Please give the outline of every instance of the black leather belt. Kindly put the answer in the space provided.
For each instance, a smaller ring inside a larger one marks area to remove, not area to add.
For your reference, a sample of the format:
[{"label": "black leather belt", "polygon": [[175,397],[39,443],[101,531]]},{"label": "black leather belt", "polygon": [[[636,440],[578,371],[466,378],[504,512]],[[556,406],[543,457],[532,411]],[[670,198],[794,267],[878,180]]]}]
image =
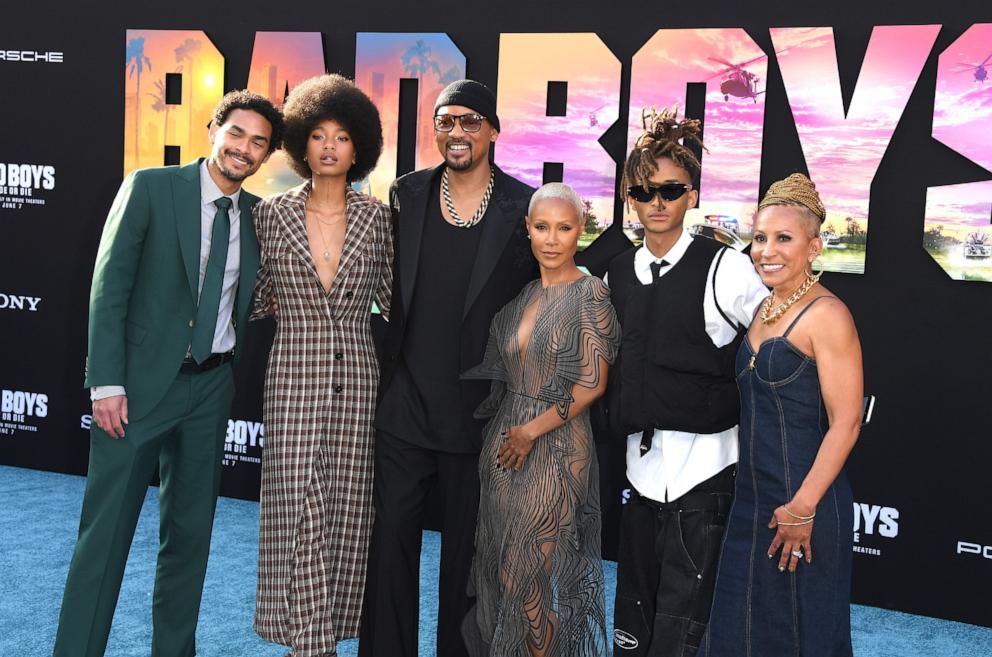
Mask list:
[{"label": "black leather belt", "polygon": [[196,361],[189,357],[184,360],[180,368],[180,374],[196,374],[206,372],[234,359],[234,355],[233,351],[224,353],[217,353],[213,354],[201,363],[197,363]]}]

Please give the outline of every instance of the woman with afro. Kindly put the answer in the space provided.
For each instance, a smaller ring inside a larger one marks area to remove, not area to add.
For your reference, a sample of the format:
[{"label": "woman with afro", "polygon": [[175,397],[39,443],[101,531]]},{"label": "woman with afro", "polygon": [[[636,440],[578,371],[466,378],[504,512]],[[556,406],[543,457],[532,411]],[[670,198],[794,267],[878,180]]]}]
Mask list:
[{"label": "woman with afro", "polygon": [[291,657],[314,657],[336,654],[336,641],[358,636],[372,519],[373,419],[379,372],[372,336],[370,310],[374,302],[388,318],[392,285],[393,240],[388,206],[351,188],[374,168],[382,149],[382,130],[377,107],[350,81],[338,75],[323,75],[301,82],[285,100],[285,152],[290,165],[306,182],[288,191],[265,199],[255,207],[254,219],[261,255],[253,318],[276,314],[277,327],[266,371],[263,416],[266,433],[262,467],[258,585],[254,629],[265,639],[291,647]]}]

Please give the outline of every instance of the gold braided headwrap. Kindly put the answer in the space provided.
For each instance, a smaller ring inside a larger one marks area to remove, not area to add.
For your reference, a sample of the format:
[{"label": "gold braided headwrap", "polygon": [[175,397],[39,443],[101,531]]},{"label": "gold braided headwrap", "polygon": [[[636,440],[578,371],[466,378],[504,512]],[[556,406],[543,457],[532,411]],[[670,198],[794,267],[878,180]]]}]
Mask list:
[{"label": "gold braided headwrap", "polygon": [[826,211],[816,190],[815,184],[806,176],[800,173],[795,173],[782,180],[773,183],[769,188],[758,206],[758,211],[772,205],[797,205],[807,208],[822,222],[826,219]]}]

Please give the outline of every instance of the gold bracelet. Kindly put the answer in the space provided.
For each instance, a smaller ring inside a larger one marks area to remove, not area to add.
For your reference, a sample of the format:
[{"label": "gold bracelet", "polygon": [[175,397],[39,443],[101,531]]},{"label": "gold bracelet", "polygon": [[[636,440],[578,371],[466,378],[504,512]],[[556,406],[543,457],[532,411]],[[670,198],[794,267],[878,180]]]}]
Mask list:
[{"label": "gold bracelet", "polygon": [[813,514],[809,516],[803,516],[795,514],[789,510],[787,506],[783,503],[782,507],[786,512],[789,515],[793,518],[800,520],[812,520],[816,515],[815,509]]},{"label": "gold bracelet", "polygon": [[777,525],[780,526],[798,526],[810,524],[814,521],[812,518],[798,522],[778,522]]}]

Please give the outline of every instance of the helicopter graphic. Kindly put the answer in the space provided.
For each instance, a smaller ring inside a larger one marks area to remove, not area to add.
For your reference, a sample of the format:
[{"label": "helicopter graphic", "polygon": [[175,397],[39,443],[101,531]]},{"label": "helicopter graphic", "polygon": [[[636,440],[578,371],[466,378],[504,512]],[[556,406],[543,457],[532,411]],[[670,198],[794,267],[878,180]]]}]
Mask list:
[{"label": "helicopter graphic", "polygon": [[992,53],[979,64],[959,63],[953,71],[959,73],[972,72],[976,82],[983,85],[988,76],[988,70],[986,69],[986,65],[992,58]]},{"label": "helicopter graphic", "polygon": [[720,84],[720,90],[726,102],[732,96],[740,98],[750,98],[756,104],[758,97],[766,91],[757,89],[760,78],[746,69],[745,67],[766,58],[766,54],[744,62],[736,64],[721,58],[708,57],[706,58],[727,68],[711,76],[707,79],[722,77]]},{"label": "helicopter graphic", "polygon": [[588,113],[589,123],[590,127],[595,127],[599,125],[597,113],[603,109],[608,106],[605,104]]}]

